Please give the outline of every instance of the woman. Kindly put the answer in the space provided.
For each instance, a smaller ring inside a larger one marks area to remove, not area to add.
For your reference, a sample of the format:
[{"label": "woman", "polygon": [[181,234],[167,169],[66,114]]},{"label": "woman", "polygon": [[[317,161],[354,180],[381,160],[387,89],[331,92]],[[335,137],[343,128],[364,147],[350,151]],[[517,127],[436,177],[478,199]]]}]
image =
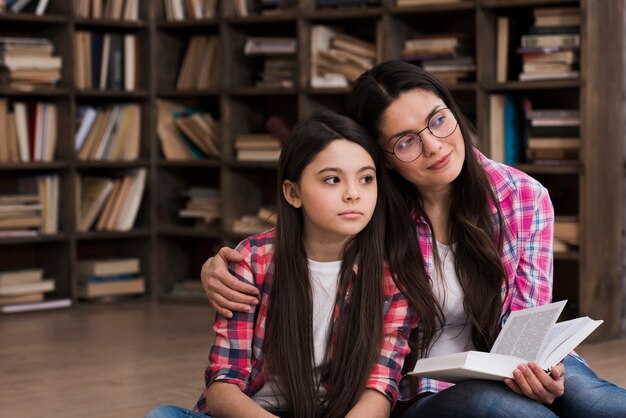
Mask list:
[{"label": "woman", "polygon": [[[445,86],[430,74],[408,63],[390,61],[375,66],[357,80],[351,94],[351,116],[368,131],[383,150],[395,184],[404,197],[408,210],[399,210],[387,215],[394,220],[394,234],[388,232],[384,240],[390,269],[398,271],[397,283],[419,314],[421,331],[412,352],[416,356],[442,355],[471,349],[489,351],[510,311],[546,304],[552,298],[552,241],[554,214],[547,190],[526,174],[488,159],[472,147],[471,139],[474,133]],[[580,359],[570,355],[548,375],[534,363],[520,365],[507,382],[470,381],[453,386],[442,382],[405,378],[401,384],[401,402],[395,412],[398,417],[429,416],[598,416],[624,416],[626,412],[626,391],[598,378]],[[250,289],[232,285],[217,257],[203,266],[203,283],[213,306],[239,310],[252,302]],[[396,236],[406,231],[406,218],[410,218],[419,242],[416,261],[419,277],[416,284],[403,277],[401,266],[408,249],[395,243]],[[232,252],[223,250],[220,255],[229,259],[235,257]]]}]

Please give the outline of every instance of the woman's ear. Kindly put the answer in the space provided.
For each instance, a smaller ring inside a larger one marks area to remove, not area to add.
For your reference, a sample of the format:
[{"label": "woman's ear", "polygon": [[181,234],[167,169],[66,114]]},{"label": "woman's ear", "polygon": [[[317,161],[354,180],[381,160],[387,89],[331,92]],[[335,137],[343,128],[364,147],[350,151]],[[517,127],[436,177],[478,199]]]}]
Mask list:
[{"label": "woman's ear", "polygon": [[284,180],[282,187],[284,196],[287,202],[291,205],[296,208],[300,208],[302,205],[298,190],[297,184],[289,180]]}]

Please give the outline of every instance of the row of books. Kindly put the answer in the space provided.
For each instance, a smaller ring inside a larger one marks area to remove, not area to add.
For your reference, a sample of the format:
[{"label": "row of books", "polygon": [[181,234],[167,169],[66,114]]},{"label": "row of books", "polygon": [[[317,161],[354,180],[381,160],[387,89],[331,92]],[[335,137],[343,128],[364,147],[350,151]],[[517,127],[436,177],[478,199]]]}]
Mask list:
[{"label": "row of books", "polygon": [[79,126],[75,136],[75,149],[80,160],[118,160],[125,161],[136,160],[139,156],[141,133],[141,106],[136,103],[123,104],[110,107],[96,108],[90,106],[82,107],[78,110],[79,118]]},{"label": "row of books", "polygon": [[36,236],[42,234],[54,234],[58,232],[59,205],[59,175],[54,175],[35,176],[21,177],[17,179],[15,189],[10,193],[0,194],[0,237]]},{"label": "row of books", "polygon": [[41,15],[45,14],[47,8],[50,0],[2,0],[0,3],[0,13],[10,12],[13,13],[32,13],[36,15]]},{"label": "row of books", "polygon": [[157,102],[157,134],[159,138],[162,152],[167,160],[182,160],[212,158],[221,158],[220,141],[221,133],[219,124],[208,111],[193,108],[189,108],[177,103],[159,98]]},{"label": "row of books", "polygon": [[167,21],[176,21],[193,20],[210,19],[215,17],[218,1],[216,0],[164,0],[164,7],[165,17]]},{"label": "row of books", "polygon": [[0,98],[0,162],[14,163],[19,162],[42,161],[53,161],[57,144],[57,107],[54,103],[36,102],[26,102],[16,101],[11,103],[5,98]]},{"label": "row of books", "polygon": [[55,49],[53,43],[48,38],[12,37],[0,37],[0,85],[8,86],[16,89],[31,90],[37,87],[56,85],[61,81],[62,57],[53,55]]},{"label": "row of books", "polygon": [[76,222],[78,231],[86,232],[92,229],[99,231],[127,231],[133,228],[142,199],[146,180],[146,168],[130,170],[127,174],[117,177],[76,176],[78,194],[77,201],[77,218]]},{"label": "row of books", "polygon": [[76,0],[74,4],[75,15],[77,18],[90,19],[104,19],[130,21],[137,21],[139,17],[139,4],[140,0]]},{"label": "row of books", "polygon": [[55,291],[55,280],[51,278],[44,278],[44,269],[38,268],[29,268],[25,269],[0,271],[0,313],[8,313],[69,307],[71,304],[71,299],[55,299],[45,300],[45,294]]},{"label": "row of books", "polygon": [[346,87],[376,62],[376,48],[375,44],[344,33],[338,28],[324,25],[314,25],[311,30],[311,60],[312,64],[311,87]]},{"label": "row of books", "polygon": [[184,206],[178,211],[179,217],[183,219],[192,219],[196,227],[202,227],[212,224],[221,218],[221,211],[222,203],[219,189],[204,187],[190,187],[182,192],[182,196],[185,200]]},{"label": "row of books", "polygon": [[177,78],[176,88],[180,90],[189,89],[205,89],[216,88],[220,86],[221,69],[221,50],[219,38],[217,36],[195,35],[190,38]]},{"label": "row of books", "polygon": [[580,112],[575,109],[533,109],[533,105],[528,98],[511,95],[503,95],[495,94],[490,96],[490,143],[491,157],[495,160],[510,164],[516,164],[524,162],[546,165],[560,165],[574,162],[579,159],[580,141]]},{"label": "row of books", "polygon": [[140,62],[137,35],[133,34],[107,33],[84,31],[78,31],[74,34],[75,50],[75,79],[76,87],[80,89],[106,89],[132,91],[137,89],[140,72],[138,63]]}]

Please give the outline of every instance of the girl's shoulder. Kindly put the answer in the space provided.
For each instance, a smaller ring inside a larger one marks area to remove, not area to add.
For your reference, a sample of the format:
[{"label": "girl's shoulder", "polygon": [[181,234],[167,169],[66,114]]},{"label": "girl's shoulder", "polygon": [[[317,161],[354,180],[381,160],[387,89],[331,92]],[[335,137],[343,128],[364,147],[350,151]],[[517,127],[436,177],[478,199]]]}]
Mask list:
[{"label": "girl's shoulder", "polygon": [[273,258],[276,234],[274,229],[272,229],[267,231],[248,237],[241,241],[236,248],[237,251],[245,257],[242,263],[249,265],[251,269],[257,273],[263,273],[270,268]]}]

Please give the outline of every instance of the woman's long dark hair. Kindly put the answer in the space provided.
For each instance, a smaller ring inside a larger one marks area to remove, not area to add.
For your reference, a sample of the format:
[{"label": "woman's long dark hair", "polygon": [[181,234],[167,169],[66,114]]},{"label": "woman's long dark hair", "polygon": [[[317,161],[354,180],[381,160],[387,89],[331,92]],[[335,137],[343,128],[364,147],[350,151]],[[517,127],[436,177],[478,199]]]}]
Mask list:
[{"label": "woman's long dark hair", "polygon": [[[322,410],[325,417],[343,417],[357,401],[378,358],[383,336],[383,245],[385,230],[383,211],[387,200],[384,191],[388,181],[380,151],[364,130],[352,120],[329,111],[316,113],[296,124],[282,151],[279,162],[277,208],[278,218],[274,256],[275,266],[269,302],[264,348],[268,375],[276,377],[290,413],[295,417],[316,417]],[[362,231],[347,242],[344,252],[337,294],[337,300],[341,314],[333,326],[333,344],[331,353],[330,342],[326,352],[326,364],[321,374],[321,383],[329,392],[320,400],[314,370],[314,356],[312,322],[312,295],[306,254],[303,242],[303,211],[288,204],[282,192],[282,185],[285,180],[298,182],[305,167],[329,144],[337,139],[344,139],[362,146],[371,156],[377,169],[378,200],[372,219]],[[356,274],[353,268],[358,261],[358,268]]]},{"label": "woman's long dark hair", "polygon": [[[501,258],[503,237],[503,229],[501,211],[493,189],[485,171],[473,150],[471,139],[475,132],[471,124],[463,115],[447,88],[435,77],[417,66],[402,61],[389,61],[375,66],[361,75],[355,84],[350,97],[351,116],[376,140],[380,135],[380,125],[382,116],[388,107],[403,93],[417,89],[431,92],[443,100],[456,116],[464,140],[465,160],[460,174],[453,182],[453,193],[449,211],[450,240],[454,242],[455,270],[464,293],[464,306],[471,328],[471,341],[476,349],[486,351],[491,348],[499,331],[499,319],[502,307],[501,293],[506,274]],[[425,270],[421,251],[415,237],[416,233],[413,214],[424,218],[432,229],[430,221],[425,212],[419,189],[396,173],[392,172],[392,181],[398,188],[410,210],[403,212],[390,212],[398,226],[395,234],[388,232],[385,237],[386,257],[400,288],[419,314],[421,320],[419,345],[415,348],[419,357],[425,355],[445,319],[431,289],[430,280]],[[498,215],[496,224],[491,211],[490,202],[495,205]],[[437,255],[434,234],[433,230],[433,252]],[[410,270],[409,261],[417,268]],[[409,235],[407,224],[412,225]],[[388,224],[388,231],[395,223]],[[411,360],[404,365],[410,367]]]}]

